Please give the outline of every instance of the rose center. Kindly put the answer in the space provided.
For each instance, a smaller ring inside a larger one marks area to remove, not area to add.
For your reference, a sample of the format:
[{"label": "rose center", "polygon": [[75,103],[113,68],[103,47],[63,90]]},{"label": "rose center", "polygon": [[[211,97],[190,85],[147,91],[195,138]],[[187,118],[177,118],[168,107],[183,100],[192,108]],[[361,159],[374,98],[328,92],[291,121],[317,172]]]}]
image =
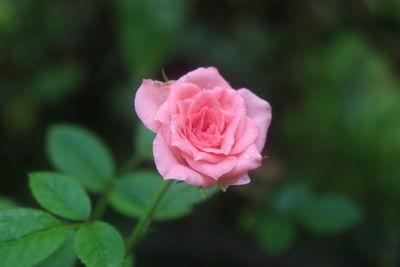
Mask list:
[{"label": "rose center", "polygon": [[220,113],[217,109],[207,107],[203,107],[200,111],[190,117],[187,124],[187,129],[188,137],[192,144],[200,149],[205,148],[220,148],[222,139],[223,139],[224,121]]}]

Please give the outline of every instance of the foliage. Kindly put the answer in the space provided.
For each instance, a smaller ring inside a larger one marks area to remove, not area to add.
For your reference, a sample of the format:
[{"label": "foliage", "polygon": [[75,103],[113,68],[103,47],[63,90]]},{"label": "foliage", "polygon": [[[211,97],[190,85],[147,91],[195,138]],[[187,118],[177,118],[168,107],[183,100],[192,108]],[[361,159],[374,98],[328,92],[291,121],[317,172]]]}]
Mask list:
[{"label": "foliage", "polygon": [[19,206],[17,202],[9,198],[5,197],[0,197],[0,210],[10,209],[11,208],[15,208]]},{"label": "foliage", "polygon": [[91,204],[88,196],[81,185],[75,182],[73,179],[61,174],[44,172],[37,173],[32,173],[29,175],[30,181],[30,187],[35,199],[39,202],[41,206],[59,216],[73,220],[84,220],[89,218],[91,211]]},{"label": "foliage", "polygon": [[78,256],[86,266],[95,266],[104,267],[121,266],[123,262],[124,254],[125,253],[123,239],[115,228],[108,224],[103,222],[93,222],[92,224],[81,227],[77,232],[75,237],[74,244],[75,249]]},{"label": "foliage", "polygon": [[[161,182],[159,175],[153,171],[139,171],[132,173],[128,173],[116,181],[115,189],[111,194],[111,203],[116,210],[128,216],[134,217],[138,217],[142,216],[151,200],[152,194],[160,186]],[[184,183],[176,183],[169,188],[160,203],[155,215],[155,219],[164,220],[176,218],[184,215],[190,212],[194,205],[204,200],[199,193],[197,188]],[[207,198],[208,197],[215,193],[218,189],[216,187],[204,190]]]},{"label": "foliage", "polygon": [[[123,238],[115,227],[105,222],[96,220],[93,216],[101,217],[104,210],[97,211],[102,204],[101,199],[97,204],[96,209],[97,213],[91,217],[92,204],[86,189],[101,193],[105,199],[110,198],[111,204],[118,211],[126,215],[136,217],[142,217],[152,204],[151,200],[161,183],[162,179],[155,171],[128,171],[120,177],[114,177],[114,165],[107,147],[94,133],[81,127],[61,124],[52,126],[47,137],[49,156],[55,166],[69,174],[53,172],[35,172],[29,174],[29,184],[31,192],[38,203],[45,209],[66,220],[61,221],[44,211],[25,208],[14,208],[18,205],[5,197],[1,198],[0,221],[0,261],[3,266],[73,266],[77,256],[87,267],[108,266],[133,266],[133,254],[125,254],[125,246]],[[173,219],[188,214],[194,205],[204,200],[200,195],[197,188],[184,184],[174,184],[161,199],[154,218],[161,220]],[[216,192],[215,188],[204,191],[206,195],[210,196]],[[78,223],[69,223],[68,220],[78,221]],[[138,148],[148,149],[140,144]],[[142,142],[141,138],[136,142]],[[143,151],[140,155],[146,155]]]},{"label": "foliage", "polygon": [[[149,194],[159,181],[154,172],[151,149],[153,134],[135,121],[132,109],[133,94],[142,78],[162,78],[161,71],[163,67],[171,80],[198,66],[217,66],[235,89],[246,86],[270,102],[273,109],[273,119],[265,153],[269,157],[260,169],[250,174],[252,182],[225,194],[223,199],[211,197],[209,205],[195,209],[200,196],[195,188],[187,189],[184,184],[174,184],[168,192],[180,191],[188,201],[164,199],[166,212],[160,207],[156,215],[159,221],[185,215],[196,209],[196,214],[163,228],[163,234],[150,238],[143,246],[143,253],[135,258],[146,266],[165,265],[166,253],[171,266],[194,266],[191,251],[204,243],[212,244],[212,249],[201,251],[203,257],[196,257],[200,266],[242,265],[247,266],[291,265],[300,266],[379,266],[392,267],[400,265],[400,167],[400,106],[399,57],[400,0],[309,1],[171,0],[59,1],[43,0],[23,1],[1,0],[0,5],[0,195],[0,214],[8,214],[22,206],[44,208],[63,225],[78,224],[70,229],[67,239],[62,242],[63,229],[59,233],[60,248],[50,241],[38,254],[32,250],[37,266],[73,266],[76,257],[72,242],[79,223],[87,223],[103,209],[75,205],[72,192],[65,190],[65,196],[71,195],[62,206],[56,192],[40,189],[32,197],[26,194],[26,174],[48,169],[43,142],[54,170],[50,175],[68,177],[84,187],[94,205],[106,189],[111,193],[108,200],[115,211],[108,213],[104,220],[119,228],[124,237],[151,197],[127,186],[136,185]],[[86,125],[103,137],[114,151],[113,155],[101,139],[77,125]],[[59,120],[67,123],[50,128],[44,141],[45,129]],[[125,165],[120,164],[131,155],[132,146],[136,156]],[[60,207],[72,205],[73,211]],[[243,232],[238,234],[238,221]],[[230,253],[216,253],[230,249]],[[143,178],[149,177],[148,185]]]},{"label": "foliage", "polygon": [[62,245],[54,252],[48,257],[44,260],[34,266],[37,267],[52,267],[56,266],[59,267],[73,267],[75,263],[76,259],[76,257],[73,246],[73,235],[71,232],[68,237],[67,237]]},{"label": "foliage", "polygon": [[60,221],[48,214],[44,212],[37,210],[22,208],[9,210],[0,212],[0,225],[2,225],[2,230],[0,234],[0,257],[2,265],[6,267],[10,266],[30,266],[37,263],[47,257],[59,247],[68,234],[69,230],[67,227],[63,227]]},{"label": "foliage", "polygon": [[67,173],[81,182],[92,191],[101,191],[108,185],[107,181],[113,178],[114,172],[114,163],[110,153],[105,145],[95,136],[91,133],[78,127],[69,125],[59,125],[58,127],[52,128],[48,131],[47,146],[49,157],[54,165],[61,171]]}]

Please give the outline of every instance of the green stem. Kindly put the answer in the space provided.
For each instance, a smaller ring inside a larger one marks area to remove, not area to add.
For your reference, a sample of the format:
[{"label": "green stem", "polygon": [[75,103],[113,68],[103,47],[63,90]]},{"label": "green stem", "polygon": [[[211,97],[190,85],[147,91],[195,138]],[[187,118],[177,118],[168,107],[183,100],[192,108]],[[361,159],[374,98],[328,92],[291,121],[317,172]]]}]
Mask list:
[{"label": "green stem", "polygon": [[110,182],[107,186],[103,193],[97,202],[93,210],[92,216],[91,217],[91,221],[94,221],[99,219],[103,216],[107,209],[108,205],[108,201],[111,193],[114,186],[113,182]]},{"label": "green stem", "polygon": [[142,216],[139,221],[134,230],[127,240],[126,251],[134,250],[138,243],[141,239],[146,233],[158,205],[163,196],[171,184],[172,184],[173,180],[165,180],[159,187],[155,194],[154,194],[153,198],[146,211]]},{"label": "green stem", "polygon": [[[91,221],[97,220],[101,218],[107,210],[109,198],[111,193],[114,186],[114,180],[109,182],[106,187],[98,201],[95,206],[92,214]],[[135,155],[129,159],[121,170],[121,174],[122,173],[135,168],[139,165],[142,160],[143,159],[139,156]]]}]

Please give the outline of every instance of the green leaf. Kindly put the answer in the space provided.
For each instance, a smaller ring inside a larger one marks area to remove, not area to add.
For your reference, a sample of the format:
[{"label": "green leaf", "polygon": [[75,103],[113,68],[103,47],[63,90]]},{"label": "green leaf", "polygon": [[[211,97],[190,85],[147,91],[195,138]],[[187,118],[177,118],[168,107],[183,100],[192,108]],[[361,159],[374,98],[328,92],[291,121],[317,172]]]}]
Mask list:
[{"label": "green leaf", "polygon": [[89,225],[82,226],[76,233],[74,243],[75,250],[78,256],[85,265],[89,267],[107,267],[122,266],[124,255],[124,243],[122,238],[118,231],[112,226],[104,222],[97,221]]},{"label": "green leaf", "polygon": [[138,172],[130,173],[126,174],[119,179],[116,180],[115,186],[110,196],[110,203],[115,209],[123,214],[134,217],[140,217],[144,212],[148,204],[150,203],[152,196],[157,188],[161,184],[161,179],[157,173],[150,171],[136,171]]},{"label": "green leaf", "polygon": [[298,213],[303,224],[308,230],[317,234],[333,234],[347,230],[361,222],[363,218],[363,213],[361,207],[349,199],[341,195],[327,194],[318,199],[316,199],[301,208]]},{"label": "green leaf", "polygon": [[[112,206],[118,211],[128,216],[135,217],[140,217],[146,210],[154,194],[161,183],[163,181],[159,174],[153,171],[139,171],[130,173],[117,180],[115,187],[110,198]],[[193,206],[194,205],[204,200],[198,192],[198,188],[184,183],[175,184],[171,185],[160,202],[155,214],[155,219],[162,220],[170,219],[182,216],[190,212]],[[205,195],[209,197],[218,191],[218,188],[204,189]]]},{"label": "green leaf", "polygon": [[136,154],[142,159],[152,160],[153,158],[152,146],[155,135],[152,131],[146,128],[143,124],[139,124],[139,126],[136,132],[135,137],[135,142]]},{"label": "green leaf", "polygon": [[284,252],[288,250],[293,244],[295,240],[297,234],[296,229],[293,224],[288,221],[282,219],[276,218],[268,218],[261,224],[258,237],[259,241],[266,249],[270,253],[275,254],[279,254]]},{"label": "green leaf", "polygon": [[73,236],[71,232],[68,237],[60,247],[53,253],[47,258],[36,265],[34,266],[37,267],[72,267],[75,265],[76,257],[73,245]]},{"label": "green leaf", "polygon": [[91,211],[91,202],[85,190],[81,185],[71,178],[63,174],[47,172],[37,172],[29,174],[30,188],[35,198],[42,207],[59,216],[73,220],[84,220],[89,218]]},{"label": "green leaf", "polygon": [[8,210],[0,212],[0,262],[2,267],[17,267],[31,266],[39,262],[47,257],[59,247],[68,234],[69,229],[61,224],[56,218],[42,211],[24,208],[17,208],[19,209]]},{"label": "green leaf", "polygon": [[203,189],[205,199],[200,195],[197,187],[184,183],[174,183],[168,190],[165,194],[160,203],[155,214],[155,218],[159,220],[167,220],[172,219],[183,216],[190,212],[194,205],[204,201],[219,191],[219,188],[217,187],[207,189]]},{"label": "green leaf", "polygon": [[52,162],[57,169],[70,175],[91,190],[97,192],[103,190],[107,185],[109,180],[113,178],[114,170],[114,163],[110,152],[105,144],[95,135],[91,132],[81,127],[71,125],[61,124],[50,127],[47,137],[47,149],[49,157]]},{"label": "green leaf", "polygon": [[275,199],[274,206],[276,211],[283,215],[288,215],[293,214],[297,212],[301,206],[306,204],[310,201],[312,201],[313,193],[308,185],[304,184],[292,184],[284,187],[278,194]]},{"label": "green leaf", "polygon": [[5,197],[1,196],[3,197],[0,197],[0,210],[10,209],[18,207],[20,205],[17,202],[9,198]]},{"label": "green leaf", "polygon": [[133,254],[129,254],[128,257],[127,255],[123,263],[122,267],[133,267],[135,266],[134,261],[134,256]]}]

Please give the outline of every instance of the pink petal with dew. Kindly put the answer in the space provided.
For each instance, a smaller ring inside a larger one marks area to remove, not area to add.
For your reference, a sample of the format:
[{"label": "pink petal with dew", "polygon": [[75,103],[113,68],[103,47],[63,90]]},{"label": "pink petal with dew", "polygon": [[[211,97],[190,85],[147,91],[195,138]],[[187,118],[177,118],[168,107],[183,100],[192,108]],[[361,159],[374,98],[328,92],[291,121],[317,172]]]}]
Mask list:
[{"label": "pink petal with dew", "polygon": [[191,157],[184,157],[189,166],[198,172],[217,180],[224,175],[232,171],[237,165],[237,158],[233,156],[227,157],[223,160],[218,163],[210,163],[203,161],[194,161]]},{"label": "pink petal with dew", "polygon": [[231,153],[234,154],[240,153],[247,149],[251,144],[254,144],[258,137],[260,133],[259,126],[252,119],[248,118],[246,118],[246,124],[245,130],[241,137],[237,140],[236,141],[233,148],[232,149]]},{"label": "pink petal with dew", "polygon": [[260,98],[253,93],[249,90],[244,88],[237,91],[242,96],[245,101],[246,108],[247,112],[247,116],[251,118],[254,122],[258,124],[260,132],[258,137],[256,141],[256,145],[259,152],[261,152],[265,144],[268,129],[270,125],[272,117],[270,104],[266,101]]},{"label": "pink petal with dew", "polygon": [[216,185],[216,181],[213,179],[197,172],[186,166],[179,161],[178,160],[175,155],[170,149],[161,134],[157,134],[153,144],[153,153],[156,166],[158,171],[164,179],[172,179],[184,181],[189,184],[200,187],[207,188],[212,187]]},{"label": "pink petal with dew", "polygon": [[258,168],[261,164],[262,157],[261,156],[255,144],[249,146],[246,150],[237,156],[238,160],[237,159],[237,164],[233,170],[225,175],[224,176],[223,178],[230,179],[230,177],[242,176],[248,172],[249,171]]}]

